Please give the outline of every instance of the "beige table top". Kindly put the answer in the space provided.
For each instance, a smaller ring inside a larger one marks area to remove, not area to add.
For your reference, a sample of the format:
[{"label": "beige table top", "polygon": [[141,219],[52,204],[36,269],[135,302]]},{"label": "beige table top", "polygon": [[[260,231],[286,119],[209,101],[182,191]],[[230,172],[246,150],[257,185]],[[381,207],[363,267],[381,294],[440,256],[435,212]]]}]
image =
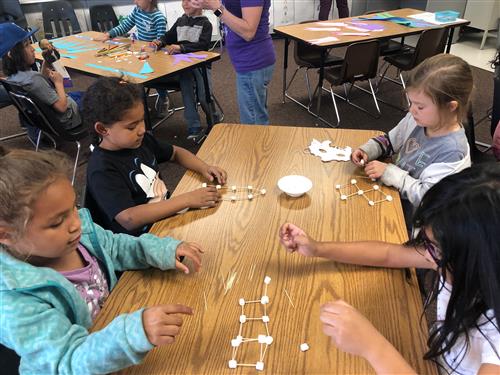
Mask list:
[{"label": "beige table top", "polygon": [[[127,373],[216,374],[256,373],[255,368],[228,369],[232,351],[230,340],[238,334],[240,313],[239,297],[248,300],[260,298],[263,290],[263,280],[266,275],[272,278],[268,293],[270,300],[268,309],[270,333],[275,339],[265,356],[263,373],[278,374],[365,374],[373,372],[366,360],[338,351],[321,331],[318,308],[325,302],[341,298],[354,305],[392,342],[410,364],[421,374],[436,374],[434,365],[423,361],[427,330],[425,323],[420,324],[422,305],[414,272],[410,281],[406,280],[404,271],[353,266],[286,253],[278,242],[278,227],[287,220],[302,227],[316,239],[345,241],[358,240],[381,240],[402,243],[407,237],[399,196],[394,190],[384,187],[384,191],[392,194],[395,200],[371,207],[361,196],[347,202],[340,200],[334,188],[336,184],[343,184],[361,172],[350,162],[322,163],[320,159],[304,152],[312,139],[329,140],[335,145],[356,147],[379,131],[222,124],[215,126],[197,154],[204,160],[225,168],[228,173],[228,185],[248,186],[267,189],[267,195],[235,202],[223,201],[214,209],[193,210],[157,223],[152,229],[153,233],[199,242],[205,250],[202,271],[196,274],[185,275],[175,271],[162,272],[158,270],[127,272],[122,276],[95,323],[94,330],[100,329],[121,313],[156,304],[181,303],[195,308],[195,315],[185,318],[181,333],[175,344],[154,349],[143,364],[123,371]],[[289,174],[300,174],[309,177],[313,183],[312,191],[299,198],[289,198],[279,191],[276,184],[279,178]],[[237,353],[239,363],[254,363],[258,360],[257,343],[245,343]],[[188,171],[173,194],[185,192],[199,187],[203,180]],[[264,330],[262,323],[250,323],[244,337],[255,337]],[[237,273],[231,289],[225,295],[222,279],[233,273]],[[260,316],[256,307],[245,311],[248,316]],[[306,341],[311,349],[302,353],[298,346]],[[283,290],[288,291],[295,307],[291,305]]]},{"label": "beige table top", "polygon": [[[70,58],[62,57],[61,62],[66,67],[94,75],[103,76],[119,76],[120,73],[88,66],[87,64],[93,64],[132,73],[144,76],[140,77],[130,75],[126,75],[127,80],[132,82],[139,83],[149,82],[157,78],[177,73],[184,69],[200,64],[201,62],[214,61],[220,59],[219,53],[203,51],[195,53],[199,55],[206,55],[206,59],[191,59],[191,62],[181,61],[174,65],[175,57],[164,53],[164,51],[152,52],[148,47],[147,50],[150,57],[146,60],[154,71],[147,74],[139,74],[144,62],[138,59],[136,55],[126,55],[115,58],[103,56],[95,56],[99,48],[107,47],[109,45],[102,42],[92,40],[92,38],[102,35],[101,33],[90,31],[68,36],[53,41],[63,43],[78,43],[78,46],[70,47],[76,49],[90,49],[82,52],[73,52],[69,50],[61,48],[59,50],[61,54],[75,56],[75,58]],[[132,46],[132,52],[139,52],[143,45],[147,46],[149,42],[136,41]],[[36,52],[36,58],[42,59],[41,52]],[[130,39],[117,39],[130,44]],[[38,48],[38,43],[33,45]]]},{"label": "beige table top", "polygon": [[[275,27],[274,31],[290,38],[301,41],[306,41],[331,36],[336,36],[339,40],[321,44],[324,47],[333,46],[338,47],[351,44],[354,42],[384,38],[393,38],[422,33],[423,30],[436,27],[455,27],[469,24],[469,21],[459,21],[442,25],[434,25],[429,27],[419,28],[413,28],[387,21],[364,21],[360,20],[359,22],[368,22],[383,26],[384,30],[379,32],[372,32],[367,36],[346,36],[338,35],[334,32],[330,31],[315,31],[307,30],[307,28],[315,27],[318,28],[317,21],[311,23],[297,24],[292,25]],[[405,17],[424,12],[421,10],[407,8],[402,9],[392,10],[385,12],[400,17]],[[321,22],[347,22],[360,16],[352,17],[335,20],[323,21]],[[341,29],[346,32],[356,32],[355,30]]]}]

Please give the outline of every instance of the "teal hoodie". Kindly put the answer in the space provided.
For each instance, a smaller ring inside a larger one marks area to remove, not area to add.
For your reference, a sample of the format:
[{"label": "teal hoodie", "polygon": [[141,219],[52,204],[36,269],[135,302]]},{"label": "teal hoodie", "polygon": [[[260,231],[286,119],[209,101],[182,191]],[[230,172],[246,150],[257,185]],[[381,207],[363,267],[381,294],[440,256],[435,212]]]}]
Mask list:
[{"label": "teal hoodie", "polygon": [[[0,343],[16,351],[21,358],[20,372],[27,374],[95,374],[108,373],[139,363],[153,346],[147,339],[142,322],[143,309],[131,313],[118,316],[102,330],[89,334],[88,329],[93,325],[87,305],[71,282],[53,269],[33,266],[17,259],[5,251],[0,250]],[[88,211],[82,208],[79,213],[82,223],[81,244],[98,259],[106,275],[110,289],[113,289],[117,282],[115,271],[154,267],[163,270],[175,268],[175,253],[180,241],[169,238],[161,238],[148,234],[137,237],[121,234],[114,234],[93,223]]]}]

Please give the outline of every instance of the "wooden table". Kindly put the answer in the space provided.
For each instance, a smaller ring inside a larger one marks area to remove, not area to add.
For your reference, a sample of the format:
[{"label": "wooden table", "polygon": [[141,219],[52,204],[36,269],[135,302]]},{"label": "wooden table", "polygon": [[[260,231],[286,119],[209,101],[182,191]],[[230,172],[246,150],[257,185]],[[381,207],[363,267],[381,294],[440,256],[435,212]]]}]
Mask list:
[{"label": "wooden table", "polygon": [[[347,265],[289,254],[278,243],[278,227],[287,220],[300,226],[316,239],[344,241],[361,240],[382,240],[400,243],[408,240],[398,193],[386,187],[395,199],[372,207],[360,197],[348,202],[340,201],[334,189],[335,184],[342,184],[361,172],[350,162],[323,162],[304,151],[313,138],[320,140],[331,139],[334,145],[355,147],[375,135],[376,131],[221,124],[215,126],[197,154],[203,159],[228,170],[228,185],[247,186],[267,189],[267,195],[248,201],[223,201],[216,208],[193,211],[155,223],[152,233],[200,242],[205,250],[202,272],[187,276],[175,271],[162,272],[158,270],[127,272],[122,276],[95,323],[93,330],[101,329],[120,313],[133,311],[141,307],[167,303],[181,303],[195,308],[195,314],[185,319],[181,334],[174,345],[153,349],[143,364],[123,371],[138,374],[217,374],[256,373],[255,368],[228,369],[228,362],[231,358],[231,340],[238,334],[240,313],[239,298],[256,299],[262,295],[264,276],[270,276],[269,297],[270,333],[274,340],[264,359],[266,374],[365,374],[374,372],[365,360],[339,351],[320,330],[319,307],[325,302],[341,298],[354,305],[392,342],[410,364],[421,374],[436,374],[434,365],[422,360],[426,348],[427,326],[421,322],[422,304],[414,272],[406,280],[404,271]],[[301,198],[290,198],[281,193],[275,184],[279,178],[289,174],[303,174],[313,181],[313,189]],[[200,187],[201,179],[188,171],[173,194],[185,192]],[[257,359],[256,345],[247,344],[238,351],[238,362],[255,363]],[[233,286],[225,295],[222,279],[235,272],[237,276]],[[298,346],[306,341],[311,349],[302,353]],[[263,324],[253,323],[252,337]],[[288,291],[295,307],[289,302],[283,290]]]},{"label": "wooden table", "polygon": [[[449,29],[446,52],[449,53],[452,42],[454,30],[457,27],[464,26],[471,23],[465,19],[451,23],[419,28],[413,28],[386,21],[366,21],[375,24],[379,24],[385,29],[380,32],[369,32],[369,36],[349,36],[335,35],[339,40],[321,44],[316,46],[322,49],[322,67],[325,60],[329,49],[333,48],[346,46],[356,42],[373,40],[378,39],[389,39],[408,36],[422,33],[424,30],[436,27],[444,27]],[[292,25],[275,27],[274,32],[285,38],[284,53],[282,95],[282,102],[285,102],[286,93],[288,58],[288,48],[291,40],[308,43],[309,40],[321,38],[334,35],[332,31],[315,31],[307,30],[307,28],[318,27],[316,21],[311,23],[297,24]],[[331,125],[329,122],[319,116],[321,104],[321,95],[324,76],[324,69],[320,68],[317,88],[318,96],[316,114],[307,108],[310,113],[326,124]],[[402,9],[392,10],[387,12],[394,16],[401,17],[406,17],[424,12],[422,10],[407,8]],[[356,19],[361,16],[355,16],[336,20],[322,21],[325,22],[348,22]],[[350,31],[354,32],[354,30],[345,30]],[[292,97],[291,99],[297,103]]]},{"label": "wooden table", "polygon": [[[126,80],[131,82],[150,85],[162,78],[174,76],[183,71],[200,67],[204,78],[206,100],[210,103],[211,99],[206,70],[207,64],[219,60],[221,55],[214,52],[202,51],[194,53],[200,55],[206,55],[205,59],[190,59],[193,61],[180,61],[176,64],[175,55],[167,55],[162,51],[154,52],[146,48],[149,55],[147,61],[154,71],[146,74],[139,74],[144,63],[134,55],[126,55],[115,58],[104,56],[96,56],[97,50],[110,45],[93,39],[102,35],[101,33],[90,31],[51,40],[51,42],[60,43],[77,43],[80,45],[73,47],[75,51],[85,50],[81,52],[73,52],[69,49],[58,49],[62,55],[61,62],[65,67],[95,76],[119,76],[123,74]],[[142,46],[148,46],[148,42],[136,41],[131,47],[131,52],[139,52]],[[150,126],[149,112],[145,102],[145,123]],[[37,43],[33,45],[36,49],[36,58],[43,59]],[[116,71],[104,70],[87,64],[97,65],[118,70]],[[119,38],[115,40],[127,43],[131,43],[130,39]],[[64,57],[69,55],[74,58]]]}]

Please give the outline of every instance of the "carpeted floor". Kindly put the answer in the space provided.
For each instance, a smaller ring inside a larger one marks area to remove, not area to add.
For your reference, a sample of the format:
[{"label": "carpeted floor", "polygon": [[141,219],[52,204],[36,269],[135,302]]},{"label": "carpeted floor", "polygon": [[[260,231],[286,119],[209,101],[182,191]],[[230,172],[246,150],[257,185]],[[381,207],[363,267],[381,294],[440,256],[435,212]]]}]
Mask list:
[{"label": "carpeted floor", "polygon": [[[284,40],[274,40],[277,57],[276,66],[270,88],[268,101],[271,124],[291,126],[317,126],[314,118],[296,104],[288,100],[283,104],[281,95],[282,83]],[[223,53],[221,60],[213,64],[212,77],[214,92],[224,111],[226,123],[239,123],[236,97],[235,74],[228,57],[227,53]],[[404,116],[404,112],[382,103],[380,105],[382,116],[376,119],[338,100],[341,119],[341,128],[374,129],[388,131]],[[472,102],[475,120],[484,118],[491,107],[493,87],[493,74],[484,70],[473,67],[475,88]],[[156,137],[171,143],[188,149],[196,153],[200,146],[186,139],[186,125],[181,112],[177,112],[154,131]],[[10,106],[0,110],[1,122],[0,137],[20,132],[16,108]],[[401,87],[386,81],[381,87],[377,97],[390,103],[402,105],[403,99]],[[184,172],[182,168],[168,163],[162,166],[162,171],[169,189],[174,189]],[[307,93],[303,69],[297,76],[290,91],[294,97],[306,100]],[[70,72],[75,85],[73,90],[84,90],[96,79],[76,72]],[[476,139],[490,144],[489,118],[476,125]],[[334,122],[334,112],[330,96],[325,93],[322,100],[322,115],[330,121]],[[86,171],[86,163],[79,165],[75,186],[79,194],[84,190]],[[3,146],[11,147],[33,148],[28,140],[24,137],[2,142]],[[373,102],[369,96],[361,92],[358,103],[374,110]],[[292,44],[289,53],[288,79],[296,68],[293,58]],[[64,144],[59,147],[73,157],[75,153],[74,144]],[[173,103],[182,105],[180,94],[176,93],[172,95]],[[308,75],[313,83],[317,81],[317,73],[311,70]],[[84,145],[83,161],[88,155],[88,140]],[[343,48],[334,53],[342,56]],[[320,122],[319,126],[326,126]]]}]

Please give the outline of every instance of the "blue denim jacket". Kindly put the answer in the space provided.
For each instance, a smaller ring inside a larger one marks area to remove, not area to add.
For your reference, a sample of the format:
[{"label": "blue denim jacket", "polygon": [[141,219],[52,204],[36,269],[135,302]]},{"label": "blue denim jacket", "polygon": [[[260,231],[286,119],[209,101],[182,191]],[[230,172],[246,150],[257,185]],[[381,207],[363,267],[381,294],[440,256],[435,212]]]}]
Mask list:
[{"label": "blue denim jacket", "polygon": [[[102,330],[89,334],[88,330],[93,324],[85,302],[71,283],[55,270],[43,267],[36,267],[15,258],[5,251],[0,249],[0,343],[16,351],[21,357],[20,372],[32,374],[76,374],[109,373],[139,363],[153,346],[147,339],[142,323],[142,309],[131,313],[118,316]],[[82,232],[81,243],[99,260],[108,279],[110,290],[116,285],[115,271],[155,267],[163,270],[175,268],[175,251],[180,242],[171,238],[161,238],[148,234],[137,237],[121,234],[114,234],[93,223],[88,211],[82,208],[79,212],[82,223]]]}]

